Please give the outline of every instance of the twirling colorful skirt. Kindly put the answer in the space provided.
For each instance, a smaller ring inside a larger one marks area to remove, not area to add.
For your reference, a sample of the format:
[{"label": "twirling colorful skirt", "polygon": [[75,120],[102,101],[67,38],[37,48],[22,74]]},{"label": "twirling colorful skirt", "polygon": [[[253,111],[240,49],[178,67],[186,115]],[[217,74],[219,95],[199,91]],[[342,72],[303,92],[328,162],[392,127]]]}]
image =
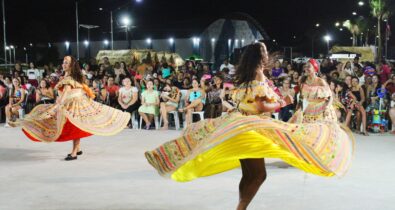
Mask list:
[{"label": "twirling colorful skirt", "polygon": [[145,155],[150,164],[157,170],[160,175],[170,177],[174,180],[182,182],[190,181],[199,177],[209,176],[236,168],[240,166],[240,159],[263,158],[279,158],[293,166],[306,172],[322,176],[332,176],[337,175],[342,176],[350,166],[354,148],[354,140],[351,132],[346,131],[338,123],[294,124],[286,123],[263,116],[245,116],[238,113],[233,113],[219,118],[206,120],[193,124],[185,130],[182,136],[164,144],[154,150],[146,152]]},{"label": "twirling colorful skirt", "polygon": [[87,137],[93,135],[98,135],[105,136],[114,135],[125,128],[130,119],[130,114],[96,102],[86,96],[81,89],[74,89],[62,106],[55,104],[49,104],[39,105],[30,112],[21,123],[23,131],[30,140],[44,142],[62,142]]}]

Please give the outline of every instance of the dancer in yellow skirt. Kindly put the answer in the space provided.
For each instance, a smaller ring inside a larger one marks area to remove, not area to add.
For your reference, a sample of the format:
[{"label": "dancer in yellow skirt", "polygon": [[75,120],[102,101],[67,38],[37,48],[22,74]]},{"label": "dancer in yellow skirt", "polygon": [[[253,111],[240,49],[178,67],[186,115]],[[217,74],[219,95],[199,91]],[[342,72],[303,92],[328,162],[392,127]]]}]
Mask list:
[{"label": "dancer in yellow skirt", "polygon": [[56,142],[73,141],[73,147],[71,153],[64,159],[68,161],[77,159],[77,155],[83,154],[80,148],[80,138],[87,137],[93,135],[101,135],[105,136],[114,135],[125,128],[130,119],[130,114],[96,102],[93,99],[95,95],[83,82],[83,76],[75,58],[66,55],[62,65],[65,72],[65,76],[63,80],[58,83],[55,88],[60,95],[55,104],[45,104],[36,106],[20,123],[23,131],[27,137],[33,141],[42,142]]},{"label": "dancer in yellow skirt", "polygon": [[[154,150],[146,152],[145,155],[150,164],[157,170],[160,175],[169,177],[176,181],[185,182],[201,177],[209,176],[233,169],[241,166],[242,176],[239,187],[239,202],[237,209],[246,209],[261,185],[266,180],[266,172],[264,158],[279,158],[292,165],[306,172],[327,177],[344,174],[350,166],[353,153],[353,137],[349,132],[345,132],[337,122],[330,120],[312,124],[292,124],[275,120],[261,114],[270,112],[293,102],[287,97],[282,99],[272,88],[269,80],[263,75],[268,67],[268,55],[265,45],[260,42],[247,47],[241,59],[236,74],[236,80],[239,85],[232,97],[237,103],[238,111],[216,119],[211,119],[192,124],[186,129],[181,137],[162,145]],[[327,107],[332,105],[328,102]]]}]

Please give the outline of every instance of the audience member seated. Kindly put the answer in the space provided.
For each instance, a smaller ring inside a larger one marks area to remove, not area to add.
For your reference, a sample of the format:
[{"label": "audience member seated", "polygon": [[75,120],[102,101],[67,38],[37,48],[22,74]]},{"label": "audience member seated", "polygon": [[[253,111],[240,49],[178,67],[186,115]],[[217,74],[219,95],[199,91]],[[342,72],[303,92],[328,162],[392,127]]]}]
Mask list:
[{"label": "audience member seated", "polygon": [[[280,92],[283,97],[289,96],[291,98],[295,98],[295,92],[293,88],[291,88],[289,79],[284,79],[282,83],[282,87],[279,88]],[[280,109],[280,119],[285,122],[287,122],[292,116],[294,108],[294,104],[290,104]]]},{"label": "audience member seated", "polygon": [[22,67],[20,62],[17,62],[15,65],[11,75],[13,78],[17,78],[19,76],[24,76],[26,75],[24,71],[23,73]]},{"label": "audience member seated", "polygon": [[[138,95],[138,89],[134,86],[132,86],[132,84],[131,79],[127,77],[123,79],[122,84],[124,86],[119,89],[119,93],[118,102],[120,106],[120,110],[128,112],[131,114],[135,111],[139,109],[140,105]],[[133,121],[135,119],[132,119],[132,123]],[[131,125],[130,123],[129,128]]]},{"label": "audience member seated", "polygon": [[[119,62],[115,62],[114,66],[115,80],[115,84],[121,84],[122,80],[126,77],[126,73],[124,68],[126,67],[122,66],[121,65]],[[122,65],[124,65],[123,63]]]},{"label": "audience member seated", "polygon": [[51,104],[55,102],[54,90],[51,88],[50,84],[46,79],[45,81],[44,79],[40,81],[40,85],[39,86],[36,90],[36,105],[41,104]]},{"label": "audience member seated", "polygon": [[222,104],[223,98],[221,98],[223,90],[223,86],[224,86],[222,77],[218,75],[213,78],[214,84],[209,87],[210,88],[206,88],[207,97],[206,102],[204,113],[204,117],[207,118],[216,118],[221,116],[222,114]]},{"label": "audience member seated", "polygon": [[222,71],[222,77],[225,83],[229,83],[233,82],[233,81],[232,74],[231,76],[229,72],[231,71],[227,68],[224,68]]},{"label": "audience member seated", "polygon": [[360,117],[362,117],[362,121],[363,129],[362,134],[363,134],[367,136],[368,135],[367,130],[367,121],[366,112],[363,106],[363,105],[365,101],[365,95],[363,90],[360,86],[359,84],[359,80],[357,77],[353,77],[352,80],[352,85],[348,95],[350,95],[352,99],[348,105],[348,110],[346,118],[346,125],[350,127],[351,118],[354,111],[358,111],[356,113],[357,121],[356,125],[356,129],[360,134]]},{"label": "audience member seated", "polygon": [[180,89],[187,90],[191,88],[190,79],[189,77],[185,77],[183,81],[183,83]]},{"label": "audience member seated", "polygon": [[98,79],[94,79],[96,80],[93,80],[91,90],[95,93],[95,97],[96,96],[94,100],[101,103],[106,103],[107,97],[107,90],[103,87],[102,82],[102,81]]},{"label": "audience member seated", "polygon": [[168,113],[177,110],[181,95],[181,93],[177,87],[172,85],[170,80],[165,80],[167,81],[165,86],[160,96],[160,97],[162,101],[160,104],[160,113],[162,117],[163,121],[163,125],[162,129],[167,131],[169,122],[168,121]]},{"label": "audience member seated", "polygon": [[185,107],[179,109],[179,112],[186,112],[186,124],[187,126],[191,124],[192,122],[192,112],[198,112],[202,111],[205,103],[206,93],[199,87],[199,83],[197,79],[193,79],[192,82],[192,89],[188,90],[185,99]]},{"label": "audience member seated", "polygon": [[110,106],[115,107],[116,107],[118,99],[119,91],[119,86],[115,84],[115,78],[113,76],[109,76],[108,78],[107,85],[106,84],[105,88],[109,95],[109,100],[108,102]]},{"label": "audience member seated", "polygon": [[5,127],[10,127],[9,122],[14,122],[15,118],[19,117],[19,112],[20,108],[22,111],[25,99],[25,91],[21,88],[21,84],[19,80],[15,78],[12,81],[13,85],[11,89],[10,90],[9,98],[9,102],[5,109],[6,115],[6,122]]},{"label": "audience member seated", "polygon": [[295,69],[293,65],[290,63],[289,62],[286,66],[286,72],[287,70],[286,74],[287,73],[289,77],[293,77],[292,76],[295,71],[294,69]]},{"label": "audience member seated", "polygon": [[389,109],[389,116],[391,120],[392,124],[392,131],[391,133],[395,135],[395,93],[392,93],[391,98]]},{"label": "audience member seated", "polygon": [[149,80],[146,85],[147,85],[146,89],[141,95],[141,105],[139,109],[138,110],[140,115],[143,119],[145,123],[145,129],[149,130],[153,118],[159,114],[159,105],[160,101],[158,92],[153,89],[153,81]]},{"label": "audience member seated", "polygon": [[378,89],[379,89],[382,87],[380,83],[380,81],[378,75],[373,75],[372,78],[372,82],[371,84],[367,86],[366,92],[367,96],[367,102],[366,106],[368,111],[379,108],[379,98],[377,94]]}]

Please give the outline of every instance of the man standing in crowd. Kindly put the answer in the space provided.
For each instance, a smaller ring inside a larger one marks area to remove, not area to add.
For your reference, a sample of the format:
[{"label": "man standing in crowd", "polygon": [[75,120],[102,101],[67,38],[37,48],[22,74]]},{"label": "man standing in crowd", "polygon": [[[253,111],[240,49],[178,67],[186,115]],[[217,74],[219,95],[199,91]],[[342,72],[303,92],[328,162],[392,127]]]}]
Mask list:
[{"label": "man standing in crowd", "polygon": [[109,58],[108,57],[104,57],[103,60],[104,72],[105,70],[106,74],[115,75],[115,73],[109,61]]},{"label": "man standing in crowd", "polygon": [[230,75],[234,75],[236,70],[235,69],[234,65],[230,64],[228,59],[225,59],[223,63],[220,67],[220,71],[221,71],[225,68],[228,68],[229,69],[229,73]]}]

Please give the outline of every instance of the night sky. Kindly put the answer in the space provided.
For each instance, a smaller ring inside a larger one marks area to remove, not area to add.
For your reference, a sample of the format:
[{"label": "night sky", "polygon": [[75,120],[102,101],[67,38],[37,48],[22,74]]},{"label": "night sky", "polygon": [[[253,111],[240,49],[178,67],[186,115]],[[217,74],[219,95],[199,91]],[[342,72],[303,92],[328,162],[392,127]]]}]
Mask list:
[{"label": "night sky", "polygon": [[[80,24],[97,25],[101,28],[91,30],[91,40],[101,40],[110,38],[110,16],[108,10],[114,10],[114,21],[115,39],[124,39],[125,34],[118,24],[123,14],[130,14],[134,28],[131,35],[136,39],[154,38],[167,38],[171,36],[177,38],[191,37],[201,33],[212,21],[235,12],[241,12],[246,13],[258,20],[269,36],[277,41],[279,46],[292,46],[301,51],[308,51],[311,47],[312,38],[316,40],[317,46],[323,48],[325,44],[321,37],[327,33],[331,34],[334,38],[333,44],[351,45],[350,34],[347,30],[341,31],[334,26],[335,22],[352,18],[352,12],[356,11],[359,15],[370,16],[369,1],[365,0],[365,6],[359,8],[357,0],[276,0],[272,1],[264,0],[243,0],[239,1],[229,0],[225,1],[213,0],[184,1],[178,0],[144,0],[140,3],[130,0],[79,0]],[[26,46],[30,43],[39,43],[75,41],[75,0],[5,0],[6,8],[7,32],[8,43],[20,46]],[[85,29],[80,29],[80,40],[86,39],[87,34]],[[317,22],[321,25],[318,29],[314,26]],[[98,10],[103,7],[103,11]]]}]

